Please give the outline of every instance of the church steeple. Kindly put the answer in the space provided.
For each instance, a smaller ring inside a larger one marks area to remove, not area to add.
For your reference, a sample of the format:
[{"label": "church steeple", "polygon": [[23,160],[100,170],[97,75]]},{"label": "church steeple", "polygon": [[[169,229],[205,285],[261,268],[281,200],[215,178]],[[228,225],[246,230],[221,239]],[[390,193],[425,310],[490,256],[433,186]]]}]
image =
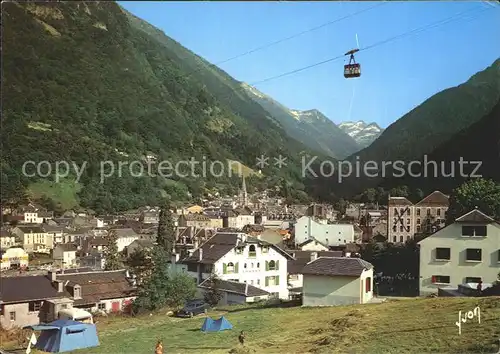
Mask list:
[{"label": "church steeple", "polygon": [[240,204],[243,206],[247,206],[248,202],[248,199],[246,185],[245,177],[243,174],[242,179],[242,184],[240,194]]}]

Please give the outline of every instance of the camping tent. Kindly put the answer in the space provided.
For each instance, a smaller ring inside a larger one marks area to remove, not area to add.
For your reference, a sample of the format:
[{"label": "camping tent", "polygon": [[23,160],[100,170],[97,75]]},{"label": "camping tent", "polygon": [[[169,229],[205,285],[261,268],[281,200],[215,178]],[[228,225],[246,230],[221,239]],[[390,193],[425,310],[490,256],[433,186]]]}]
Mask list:
[{"label": "camping tent", "polygon": [[201,331],[206,332],[216,332],[225,330],[229,330],[233,328],[232,324],[224,317],[223,316],[215,321],[214,319],[207,317],[205,320],[201,328]]},{"label": "camping tent", "polygon": [[87,324],[70,320],[57,320],[48,324],[42,324],[30,327],[36,331],[42,331],[40,336],[37,340],[35,348],[45,352],[51,352],[55,353],[71,351],[84,348],[99,346],[96,328],[94,324]]}]

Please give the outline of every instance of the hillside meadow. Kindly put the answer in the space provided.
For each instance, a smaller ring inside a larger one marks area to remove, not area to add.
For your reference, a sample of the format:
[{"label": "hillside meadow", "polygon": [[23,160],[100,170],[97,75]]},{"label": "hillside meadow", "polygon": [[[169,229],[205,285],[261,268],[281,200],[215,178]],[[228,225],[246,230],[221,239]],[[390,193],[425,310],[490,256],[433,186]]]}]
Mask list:
[{"label": "hillside meadow", "polygon": [[[97,324],[100,342],[100,347],[76,351],[72,354],[128,353],[141,354],[153,353],[157,339],[163,340],[165,353],[233,353],[237,354],[250,353],[479,353],[497,353],[500,348],[500,297],[485,298],[448,298],[389,300],[381,304],[318,308],[250,306],[233,306],[219,309],[208,314],[215,319],[223,315],[234,325],[233,330],[216,333],[204,333],[200,331],[205,315],[187,319],[176,318],[160,313],[137,317],[111,316],[107,318],[99,318]],[[480,307],[481,324],[475,318],[462,324],[462,335],[457,332],[458,311],[468,312],[476,307]],[[244,347],[239,345],[237,337],[241,330],[246,331],[246,342]]]}]

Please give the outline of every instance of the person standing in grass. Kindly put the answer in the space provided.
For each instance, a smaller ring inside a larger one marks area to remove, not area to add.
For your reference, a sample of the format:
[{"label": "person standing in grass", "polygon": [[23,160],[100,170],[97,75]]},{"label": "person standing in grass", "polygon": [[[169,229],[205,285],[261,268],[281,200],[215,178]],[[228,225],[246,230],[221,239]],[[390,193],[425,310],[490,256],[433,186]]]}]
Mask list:
[{"label": "person standing in grass", "polygon": [[155,354],[163,354],[163,348],[162,341],[160,340],[158,340],[155,348]]},{"label": "person standing in grass", "polygon": [[238,335],[238,339],[241,345],[244,345],[245,336],[244,331],[241,331],[239,337]]}]

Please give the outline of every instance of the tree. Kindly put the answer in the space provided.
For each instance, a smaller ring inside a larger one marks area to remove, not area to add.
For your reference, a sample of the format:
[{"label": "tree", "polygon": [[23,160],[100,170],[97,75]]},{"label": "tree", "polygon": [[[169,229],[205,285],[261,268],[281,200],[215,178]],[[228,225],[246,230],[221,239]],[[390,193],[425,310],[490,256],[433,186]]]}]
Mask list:
[{"label": "tree", "polygon": [[340,215],[341,216],[345,215],[347,209],[348,203],[342,198],[337,202],[339,203],[336,203],[335,207],[338,211]]},{"label": "tree", "polygon": [[153,268],[153,264],[151,258],[150,252],[143,250],[136,250],[129,256],[127,260],[127,264],[130,268],[136,277],[136,281],[138,285],[144,284],[144,279],[150,278]]},{"label": "tree", "polygon": [[159,216],[159,220],[157,240],[157,244],[161,247],[167,252],[167,256],[170,257],[172,253],[174,247],[175,241],[175,227],[171,211],[171,204],[167,201],[161,209]]},{"label": "tree", "polygon": [[138,284],[138,294],[133,304],[133,308],[135,313],[145,310],[153,311],[161,308],[167,305],[169,285],[169,255],[163,247],[158,246],[153,249],[152,256],[152,263],[153,267],[150,276],[144,278],[141,284]]},{"label": "tree", "polygon": [[196,293],[196,284],[193,278],[183,273],[178,273],[170,272],[169,267],[169,254],[163,247],[157,246],[153,248],[151,260],[152,264],[152,269],[150,275],[145,277],[140,285],[138,283],[138,294],[133,304],[134,314],[144,310],[153,311],[160,309],[166,306],[177,307],[181,306],[188,300],[192,299]]},{"label": "tree", "polygon": [[489,216],[497,219],[500,218],[500,184],[497,183],[491,180],[479,179],[473,179],[463,184],[452,192],[450,199],[450,205],[447,214],[446,224],[453,223],[455,219],[477,207],[481,211]]},{"label": "tree", "polygon": [[178,308],[184,305],[188,301],[194,298],[197,290],[195,279],[185,273],[174,273],[171,277],[168,283],[167,294],[167,304],[172,307]]},{"label": "tree", "polygon": [[117,240],[118,238],[115,230],[111,230],[107,238],[107,246],[104,252],[105,260],[105,270],[117,270],[121,268],[121,263],[119,258]]},{"label": "tree", "polygon": [[390,193],[391,197],[407,197],[410,195],[409,190],[410,189],[406,186],[401,186],[391,189],[389,195]]},{"label": "tree", "polygon": [[365,202],[371,203],[375,202],[377,195],[377,191],[373,188],[369,188],[363,193],[362,197],[362,201]]},{"label": "tree", "polygon": [[220,291],[220,280],[217,275],[216,273],[212,273],[212,274],[208,282],[208,289],[205,291],[204,296],[204,300],[209,304],[212,306],[216,306],[220,301],[222,299],[223,295],[222,291]]}]

